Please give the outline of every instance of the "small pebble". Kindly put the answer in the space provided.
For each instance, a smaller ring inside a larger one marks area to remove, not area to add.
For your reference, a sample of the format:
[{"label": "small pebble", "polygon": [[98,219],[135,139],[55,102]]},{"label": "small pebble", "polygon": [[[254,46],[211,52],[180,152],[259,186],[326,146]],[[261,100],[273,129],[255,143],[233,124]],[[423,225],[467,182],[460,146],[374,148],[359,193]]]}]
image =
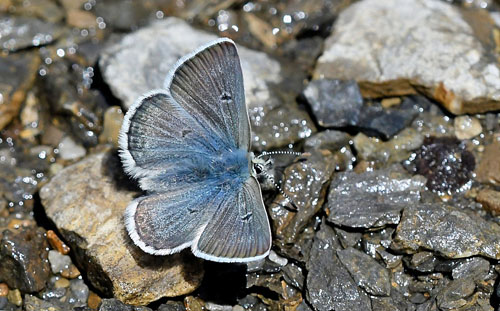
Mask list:
[{"label": "small pebble", "polygon": [[0,283],[0,297],[5,297],[7,296],[9,292],[9,288],[8,288],[7,284],[3,283]]},{"label": "small pebble", "polygon": [[57,288],[66,288],[70,286],[70,281],[68,279],[64,278],[61,278],[57,280],[54,285],[56,289]]},{"label": "small pebble", "polygon": [[76,143],[71,137],[67,136],[59,143],[59,151],[60,157],[64,160],[75,160],[81,158],[86,155],[86,149],[82,146]]},{"label": "small pebble", "polygon": [[56,274],[60,273],[64,270],[69,268],[72,263],[71,264],[71,259],[70,257],[66,255],[62,255],[62,254],[55,250],[50,250],[49,253],[48,257],[51,267],[52,272]]},{"label": "small pebble", "polygon": [[116,106],[112,106],[107,109],[104,115],[103,130],[99,137],[99,143],[108,143],[113,144],[116,148],[118,145],[118,139],[119,133],[124,116],[122,111],[120,107]]},{"label": "small pebble", "polygon": [[76,299],[81,302],[86,303],[89,297],[89,289],[82,279],[75,279],[70,282],[70,287],[73,294]]},{"label": "small pebble", "polygon": [[50,245],[61,254],[66,255],[68,254],[70,250],[69,246],[68,246],[62,241],[60,239],[53,230],[48,230],[47,233],[47,238]]},{"label": "small pebble", "polygon": [[397,97],[393,97],[395,98],[386,98],[381,101],[381,106],[384,108],[389,108],[401,104],[401,98]]},{"label": "small pebble", "polygon": [[454,119],[455,134],[458,139],[462,140],[466,139],[470,139],[478,135],[482,132],[482,127],[478,119],[466,115],[464,116],[459,116]]},{"label": "small pebble", "polygon": [[89,295],[87,302],[89,308],[93,309],[97,309],[99,306],[102,300],[97,294],[91,291],[90,290]]},{"label": "small pebble", "polygon": [[9,302],[17,306],[21,306],[23,301],[22,298],[21,293],[19,289],[9,290],[7,297]]},{"label": "small pebble", "polygon": [[188,296],[184,298],[184,305],[186,309],[186,311],[201,311],[205,309],[205,302],[201,299],[196,297],[190,296]]},{"label": "small pebble", "polygon": [[81,274],[77,267],[73,264],[70,264],[70,265],[68,268],[61,271],[61,276],[65,277],[66,278],[73,279],[79,277]]}]

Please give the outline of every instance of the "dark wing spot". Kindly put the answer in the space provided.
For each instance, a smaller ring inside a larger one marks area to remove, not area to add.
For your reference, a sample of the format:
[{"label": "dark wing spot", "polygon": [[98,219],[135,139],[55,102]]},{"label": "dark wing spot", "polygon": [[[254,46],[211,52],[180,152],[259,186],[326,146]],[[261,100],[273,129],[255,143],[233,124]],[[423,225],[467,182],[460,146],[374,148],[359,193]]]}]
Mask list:
[{"label": "dark wing spot", "polygon": [[224,92],[220,95],[220,99],[223,101],[230,101],[232,98],[230,94],[226,92]]},{"label": "dark wing spot", "polygon": [[185,137],[193,131],[190,130],[182,130],[181,132],[181,136],[184,138]]},{"label": "dark wing spot", "polygon": [[252,217],[252,213],[250,212],[246,214],[241,217],[241,218],[243,221],[247,221]]}]

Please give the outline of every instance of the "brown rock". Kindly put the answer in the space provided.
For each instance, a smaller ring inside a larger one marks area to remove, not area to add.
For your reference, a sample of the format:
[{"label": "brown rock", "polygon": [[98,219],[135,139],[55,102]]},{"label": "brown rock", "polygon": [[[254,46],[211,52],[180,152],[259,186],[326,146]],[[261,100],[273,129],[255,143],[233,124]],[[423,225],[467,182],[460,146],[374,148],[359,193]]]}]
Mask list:
[{"label": "brown rock", "polygon": [[9,289],[6,283],[0,283],[0,297],[4,297],[8,295],[9,291]]},{"label": "brown rock", "polygon": [[0,130],[4,128],[14,117],[18,116],[21,106],[26,96],[27,91],[31,88],[35,79],[39,63],[39,59],[37,55],[33,53],[17,53],[6,56],[0,56]]},{"label": "brown rock", "polygon": [[65,277],[66,278],[72,279],[76,278],[81,275],[80,271],[78,269],[75,265],[71,264],[68,268],[63,270],[60,272],[61,276]]},{"label": "brown rock", "polygon": [[87,302],[88,306],[92,309],[96,309],[98,308],[100,304],[102,299],[95,293],[92,291],[90,291],[89,294],[88,300]]},{"label": "brown rock", "polygon": [[127,205],[137,194],[137,189],[123,172],[117,155],[109,151],[89,156],[81,161],[60,171],[50,182],[41,189],[40,196],[48,217],[54,222],[65,239],[75,253],[75,260],[93,286],[107,295],[111,295],[128,304],[143,305],[166,296],[178,296],[192,292],[200,283],[203,273],[202,267],[192,255],[186,252],[169,256],[152,256],[144,253],[132,243],[126,232],[123,221],[123,214]]},{"label": "brown rock", "polygon": [[96,17],[94,14],[88,11],[81,10],[75,9],[71,9],[67,11],[67,15],[66,20],[68,25],[73,27],[80,28],[86,28],[95,27],[97,26]]},{"label": "brown rock", "polygon": [[493,143],[485,147],[482,157],[476,170],[476,180],[482,183],[488,183],[494,185],[500,185],[500,142],[493,142]]},{"label": "brown rock", "polygon": [[61,253],[61,254],[66,255],[69,253],[70,249],[64,242],[60,240],[60,239],[55,233],[53,230],[48,230],[46,234],[47,235],[47,239],[50,245],[55,249]]},{"label": "brown rock", "polygon": [[482,189],[478,194],[476,198],[477,201],[482,204],[484,209],[488,211],[494,216],[499,216],[500,214],[500,192],[489,189]]}]

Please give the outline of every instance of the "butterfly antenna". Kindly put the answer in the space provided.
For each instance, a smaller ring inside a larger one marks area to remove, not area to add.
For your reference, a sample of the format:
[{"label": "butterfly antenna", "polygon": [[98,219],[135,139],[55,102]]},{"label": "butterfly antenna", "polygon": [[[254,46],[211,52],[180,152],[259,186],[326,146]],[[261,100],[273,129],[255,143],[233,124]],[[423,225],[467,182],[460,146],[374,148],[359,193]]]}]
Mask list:
[{"label": "butterfly antenna", "polygon": [[299,152],[284,150],[280,150],[278,151],[274,151],[268,152],[264,151],[256,158],[260,158],[264,156],[277,155],[290,155],[299,156],[303,154],[304,153]]}]

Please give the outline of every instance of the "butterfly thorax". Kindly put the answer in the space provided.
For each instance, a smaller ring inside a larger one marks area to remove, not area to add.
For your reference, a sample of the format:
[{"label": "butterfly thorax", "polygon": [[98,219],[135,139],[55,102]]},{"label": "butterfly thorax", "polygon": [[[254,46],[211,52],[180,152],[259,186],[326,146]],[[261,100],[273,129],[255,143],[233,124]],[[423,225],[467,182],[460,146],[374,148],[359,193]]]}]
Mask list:
[{"label": "butterfly thorax", "polygon": [[249,169],[251,162],[251,154],[244,150],[240,149],[236,149],[225,152],[211,159],[209,167],[214,177],[219,180],[224,182],[235,183],[242,183],[246,181],[250,175],[250,171]]}]

